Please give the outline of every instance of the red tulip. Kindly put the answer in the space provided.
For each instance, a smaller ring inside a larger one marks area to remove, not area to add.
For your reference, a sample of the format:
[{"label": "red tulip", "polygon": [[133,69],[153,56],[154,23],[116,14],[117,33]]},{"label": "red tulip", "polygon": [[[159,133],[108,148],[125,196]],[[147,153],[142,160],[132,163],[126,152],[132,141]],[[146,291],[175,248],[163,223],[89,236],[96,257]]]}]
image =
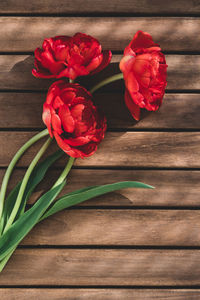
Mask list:
[{"label": "red tulip", "polygon": [[96,73],[102,70],[110,63],[112,55],[111,51],[102,51],[102,47],[96,39],[88,35],[81,33],[76,33],[73,37],[63,36],[57,36],[53,38],[45,39],[42,46],[42,49],[38,48],[35,51],[35,69],[32,70],[32,74],[36,77],[43,78],[56,78],[67,77],[73,80],[77,77]]},{"label": "red tulip", "polygon": [[61,80],[52,84],[48,92],[46,100],[43,107],[43,120],[48,129],[50,136],[55,138],[60,148],[70,156],[73,157],[86,157],[92,155],[97,150],[97,146],[104,137],[104,134],[106,130],[106,120],[104,116],[98,112],[97,108],[93,105],[92,96],[87,90],[78,84],[67,83]]},{"label": "red tulip", "polygon": [[161,49],[158,44],[154,43],[151,36],[147,33],[140,31],[138,31],[128,46],[124,49],[124,55],[120,63],[120,68],[123,73],[126,88],[125,95],[125,102],[132,115],[136,120],[140,120],[140,108],[145,108],[150,111],[156,111],[160,107],[165,92],[165,88],[167,84],[166,79],[167,71],[166,73],[167,67],[164,54],[161,53]]}]

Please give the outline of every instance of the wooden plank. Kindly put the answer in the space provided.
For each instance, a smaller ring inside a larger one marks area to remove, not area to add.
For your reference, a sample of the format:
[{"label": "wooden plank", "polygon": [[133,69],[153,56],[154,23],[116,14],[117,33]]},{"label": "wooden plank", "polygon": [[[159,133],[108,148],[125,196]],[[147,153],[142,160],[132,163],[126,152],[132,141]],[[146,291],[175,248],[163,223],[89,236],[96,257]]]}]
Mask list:
[{"label": "wooden plank", "polygon": [[[153,167],[190,168],[199,168],[200,166],[199,158],[200,152],[199,145],[200,137],[198,132],[108,132],[105,138],[99,147],[98,151],[93,155],[85,159],[78,159],[74,162],[76,166],[86,167],[91,166],[122,167]],[[33,136],[34,132],[0,132],[0,143],[1,147],[0,160],[0,166],[7,166],[17,149],[23,145],[27,140]],[[40,141],[28,151],[20,161],[18,165],[21,166],[25,166],[29,164],[36,151],[37,146],[43,143]],[[65,159],[58,161],[57,165],[62,166],[66,163],[66,155]],[[54,142],[55,147],[53,147],[52,151],[57,147]]]},{"label": "wooden plank", "polygon": [[11,300],[15,299],[28,300],[26,299],[33,300],[37,299],[44,300],[48,299],[51,300],[59,300],[63,299],[72,300],[103,300],[120,300],[125,299],[130,300],[134,299],[141,300],[150,300],[155,299],[164,300],[168,299],[173,300],[195,300],[200,298],[200,291],[197,289],[184,289],[180,290],[176,289],[163,289],[165,290],[157,289],[113,289],[109,288],[103,289],[98,289],[94,288],[88,289],[87,288],[81,289],[74,289],[70,288],[64,289],[56,288],[52,289],[44,288],[36,288],[38,289],[31,288],[25,289],[27,288],[1,288],[0,290],[1,300]]},{"label": "wooden plank", "polygon": [[[139,245],[146,246],[200,246],[200,211],[174,210],[127,210],[113,209],[109,210],[101,209],[90,210],[84,209],[66,210],[55,215],[37,225],[21,244],[26,245],[104,245],[128,245],[135,246]],[[150,191],[148,196],[151,197]]]},{"label": "wooden plank", "polygon": [[92,0],[60,0],[59,5],[55,5],[55,2],[52,0],[45,0],[41,1],[37,0],[33,1],[29,1],[21,0],[16,2],[12,0],[8,0],[6,1],[1,1],[0,5],[0,9],[1,13],[40,13],[65,14],[96,13],[126,13],[131,14],[138,13],[142,14],[143,13],[151,14],[157,13],[161,14],[162,13],[186,14],[195,14],[200,13],[200,6],[198,1],[191,3],[187,1],[183,0],[176,1],[170,0],[163,5],[162,5],[157,1],[150,2],[146,0],[141,0],[139,4],[137,0],[128,0],[124,2],[117,0],[113,0],[108,2],[104,1],[95,1],[95,6]]},{"label": "wooden plank", "polygon": [[[85,169],[81,170],[76,170],[72,169],[68,178],[68,183],[61,194],[65,194],[84,187],[111,183],[126,180],[124,181],[134,180],[144,182],[155,186],[155,189],[150,191],[142,189],[127,189],[108,194],[85,202],[79,206],[127,206],[129,206],[175,206],[187,206],[200,207],[200,196],[199,198],[200,189],[199,185],[200,179],[200,171],[172,171],[132,170],[89,170]],[[52,170],[47,173],[48,174],[42,184],[37,188],[37,192],[34,193],[31,199],[31,204],[45,191],[52,186],[60,174],[61,170]],[[9,185],[9,191],[13,188],[18,181],[23,177],[24,170],[15,170]],[[0,169],[0,182],[5,171]]]},{"label": "wooden plank", "polygon": [[160,44],[163,50],[167,50],[178,51],[182,50],[187,51],[200,51],[200,38],[199,36],[200,18],[188,17],[177,18],[177,17],[170,18],[156,17],[109,17],[50,17],[1,17],[0,24],[0,28],[1,44],[0,51],[7,51],[11,52],[16,51],[32,51],[37,47],[41,45],[44,38],[60,35],[72,35],[76,32],[81,31],[94,36],[102,43],[103,48],[108,48],[112,50],[123,50],[130,41],[137,30],[141,30],[150,32],[156,42]]},{"label": "wooden plank", "polygon": [[[155,129],[164,128],[169,129],[176,128],[180,129],[184,128],[191,129],[200,129],[199,117],[200,105],[200,94],[166,94],[164,100],[163,104],[159,111],[151,113],[143,110],[140,122],[135,122],[125,104],[124,99],[124,95],[120,93],[107,93],[105,94],[94,94],[94,101],[105,114],[107,118],[108,128],[117,129],[138,129]],[[1,108],[0,113],[0,128],[43,128],[44,126],[41,116],[42,112],[42,106],[46,96],[46,93],[0,93],[0,104]],[[172,113],[176,108],[176,114]]]},{"label": "wooden plank", "polygon": [[[46,91],[54,80],[40,79],[35,78],[31,73],[31,71],[34,65],[34,60],[32,55],[0,55],[0,72],[1,74],[0,89],[33,90]],[[167,90],[196,89],[200,90],[200,55],[167,55],[166,58],[168,66],[168,81]],[[101,72],[91,77],[85,77],[79,81],[86,87],[90,88],[98,82],[116,73],[119,73],[119,69],[118,65],[122,55],[114,55],[112,59],[112,63],[105,69]],[[120,92],[122,93],[124,85],[122,80],[111,84],[101,89],[100,92],[111,91]]]},{"label": "wooden plank", "polygon": [[[157,132],[124,132],[119,133],[108,133],[102,144],[101,151],[100,150],[94,155],[85,160],[77,160],[75,164],[79,166],[93,165],[100,166],[104,165],[109,166],[123,166],[130,167],[135,166],[142,167],[140,166],[155,167],[199,167],[200,165],[198,159],[200,152],[199,144],[200,138],[198,133],[182,132],[171,132],[167,133]],[[193,154],[191,158],[191,153]]]},{"label": "wooden plank", "polygon": [[128,286],[132,285],[151,286],[169,286],[200,285],[200,269],[199,265],[200,259],[200,250],[151,250],[115,249],[115,250],[101,249],[18,249],[13,256],[0,276],[0,285],[55,285],[84,285],[88,286],[99,285],[109,285]]}]

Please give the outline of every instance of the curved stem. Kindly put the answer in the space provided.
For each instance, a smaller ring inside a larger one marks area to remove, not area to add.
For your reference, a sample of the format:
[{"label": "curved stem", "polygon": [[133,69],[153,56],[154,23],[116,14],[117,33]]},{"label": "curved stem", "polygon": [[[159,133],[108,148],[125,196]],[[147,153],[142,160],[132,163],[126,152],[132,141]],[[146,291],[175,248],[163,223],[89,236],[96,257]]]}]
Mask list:
[{"label": "curved stem", "polygon": [[[52,189],[54,188],[63,182],[67,176],[73,165],[75,158],[70,157],[67,164],[65,168],[53,186]],[[14,249],[12,249],[8,255],[0,262],[0,273],[3,270],[8,261],[12,255],[16,248],[15,246]],[[43,220],[44,217],[41,217],[39,221],[39,222]]]},{"label": "curved stem", "polygon": [[123,79],[123,73],[119,73],[107,78],[104,80],[100,82],[96,85],[90,90],[90,93],[94,93],[95,91],[108,84],[115,81]]},{"label": "curved stem", "polygon": [[16,216],[18,210],[21,203],[22,198],[24,194],[25,189],[29,178],[33,170],[37,163],[44,153],[48,147],[51,142],[52,139],[49,137],[48,139],[39,151],[29,166],[23,179],[16,201],[10,216],[6,224],[4,231],[5,232],[9,229],[13,222]]},{"label": "curved stem", "polygon": [[[71,157],[70,157],[67,164],[65,168],[55,183],[52,187],[51,189],[52,189],[61,184],[66,178],[72,167],[75,160],[75,158]],[[47,210],[40,219],[39,222],[46,218],[45,215],[47,212],[48,214],[48,208]]]},{"label": "curved stem", "polygon": [[55,183],[52,188],[52,189],[54,188],[63,182],[67,176],[71,169],[75,160],[75,158],[71,157],[70,157],[67,164],[65,168]]},{"label": "curved stem", "polygon": [[2,215],[4,203],[6,192],[7,187],[9,179],[13,170],[17,162],[24,152],[33,144],[40,139],[49,134],[47,129],[44,130],[33,137],[22,146],[14,156],[11,161],[7,169],[2,182],[0,194],[0,220]]}]

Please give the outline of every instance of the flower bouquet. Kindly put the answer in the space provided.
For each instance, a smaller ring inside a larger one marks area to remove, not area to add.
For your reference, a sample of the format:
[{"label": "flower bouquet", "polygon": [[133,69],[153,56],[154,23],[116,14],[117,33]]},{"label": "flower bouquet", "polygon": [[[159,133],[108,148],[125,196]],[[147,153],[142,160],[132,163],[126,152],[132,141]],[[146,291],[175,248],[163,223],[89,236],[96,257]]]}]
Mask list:
[{"label": "flower bouquet", "polygon": [[[101,71],[110,63],[112,55],[111,51],[103,51],[98,41],[94,38],[82,33],[77,33],[73,37],[59,36],[44,40],[42,47],[35,50],[35,66],[32,71],[33,76],[40,78],[52,78],[56,80],[49,88],[43,107],[43,121],[47,128],[34,136],[20,148],[11,161],[4,175],[0,192],[0,272],[2,270],[20,242],[31,230],[36,224],[50,216],[64,209],[100,195],[124,188],[154,188],[141,182],[130,181],[118,182],[106,185],[86,187],[59,197],[59,195],[66,183],[66,179],[73,165],[75,159],[80,158],[85,159],[95,153],[105,134],[107,126],[106,118],[93,103],[93,93],[105,85],[117,80],[125,80],[125,103],[135,120],[139,121],[141,108],[145,108],[150,111],[156,111],[161,105],[166,85],[166,74],[167,66],[159,45],[154,43],[151,36],[147,33],[138,31],[129,45],[125,48],[123,57],[119,65],[121,72],[105,79],[93,87],[89,91],[78,83],[78,78],[82,76],[90,76]],[[23,178],[7,196],[7,190],[9,179],[17,162],[28,148],[45,136],[49,136],[28,167]],[[27,203],[31,195],[37,186],[43,179],[48,170],[62,155],[68,155],[69,159],[64,169],[52,187],[47,191],[30,207]],[[39,162],[53,140],[55,140],[60,149]]]}]

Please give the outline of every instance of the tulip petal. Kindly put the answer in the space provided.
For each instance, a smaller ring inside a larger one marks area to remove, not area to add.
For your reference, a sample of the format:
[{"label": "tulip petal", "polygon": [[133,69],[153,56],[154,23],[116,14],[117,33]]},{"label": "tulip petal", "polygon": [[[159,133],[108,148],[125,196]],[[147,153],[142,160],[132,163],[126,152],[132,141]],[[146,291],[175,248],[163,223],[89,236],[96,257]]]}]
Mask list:
[{"label": "tulip petal", "polygon": [[132,48],[135,51],[137,51],[137,49],[146,48],[157,46],[159,46],[158,44],[154,43],[154,42],[151,35],[146,32],[141,31],[139,30],[135,35],[132,40],[128,47]]},{"label": "tulip petal", "polygon": [[71,108],[71,115],[72,115],[74,119],[81,121],[82,119],[82,114],[85,107],[83,104],[79,104],[75,105],[75,106]]},{"label": "tulip petal", "polygon": [[51,73],[56,74],[60,73],[65,67],[65,66],[62,61],[56,62],[53,57],[53,56],[50,51],[46,51],[41,53],[41,62],[42,66],[49,70],[50,70]]},{"label": "tulip petal", "polygon": [[90,142],[91,140],[92,139],[88,137],[90,136],[79,136],[81,137],[74,138],[70,138],[65,140],[69,145],[75,147],[84,145]]},{"label": "tulip petal", "polygon": [[80,147],[81,150],[84,155],[82,156],[87,157],[93,155],[97,149],[97,144],[93,142],[91,142],[85,145]]},{"label": "tulip petal", "polygon": [[61,120],[62,125],[63,127],[66,132],[71,133],[73,132],[75,127],[75,123],[70,111],[67,105],[62,105],[64,106],[61,106],[58,113]]},{"label": "tulip petal", "polygon": [[97,73],[101,71],[110,63],[112,56],[112,52],[108,50],[106,50],[102,52],[103,56],[102,62],[101,63],[95,70],[90,73],[90,75],[96,74]]},{"label": "tulip petal", "polygon": [[55,78],[55,75],[52,74],[52,75],[47,72],[45,72],[42,70],[38,71],[34,69],[32,69],[32,75],[38,78]]},{"label": "tulip petal", "polygon": [[82,152],[76,148],[72,148],[67,144],[66,139],[62,139],[56,132],[54,132],[54,136],[56,140],[59,147],[66,153],[70,156],[76,158],[80,157],[83,158],[84,156]]},{"label": "tulip petal", "polygon": [[43,106],[43,111],[42,118],[44,123],[47,127],[48,130],[51,137],[52,139],[53,137],[53,135],[51,125],[51,111],[48,105],[46,105],[46,102]]},{"label": "tulip petal", "polygon": [[53,104],[53,107],[55,110],[58,109],[63,105],[64,105],[63,101],[61,100],[60,96],[56,96],[54,100],[52,106]]},{"label": "tulip petal", "polygon": [[63,61],[63,63],[66,59],[68,49],[67,49],[65,45],[60,45],[56,47],[55,52],[55,57],[57,61]]},{"label": "tulip petal", "polygon": [[136,56],[127,55],[123,56],[123,57],[120,62],[119,67],[121,71],[122,73],[123,71],[124,77],[125,78],[127,78],[129,76],[129,72],[132,72],[135,62],[135,57]]},{"label": "tulip petal", "polygon": [[127,90],[126,88],[125,93],[125,102],[127,107],[135,120],[139,121],[140,119],[140,107],[136,104],[135,104],[130,95],[128,91]]},{"label": "tulip petal", "polygon": [[36,59],[41,62],[41,59],[42,49],[38,48],[36,48],[34,52],[35,59]]},{"label": "tulip petal", "polygon": [[51,121],[54,132],[55,130],[60,136],[63,132],[61,125],[61,121],[59,117],[55,112],[54,114],[53,112]]},{"label": "tulip petal", "polygon": [[125,79],[126,86],[128,89],[130,94],[135,93],[139,91],[139,85],[137,80],[133,72],[130,72],[128,75],[127,79]]},{"label": "tulip petal", "polygon": [[54,82],[49,89],[46,101],[44,105],[43,118],[46,125],[52,137],[55,136],[57,142],[61,149],[69,155],[73,157],[83,157],[92,155],[96,150],[98,145],[101,141],[103,139],[106,128],[106,122],[105,117],[100,114],[91,100],[91,94],[84,88],[77,84],[66,83],[62,80]]},{"label": "tulip petal", "polygon": [[70,80],[75,80],[77,76],[77,75],[71,67],[69,67],[64,69],[57,75],[57,79],[58,78],[66,77],[72,79]]},{"label": "tulip petal", "polygon": [[86,66],[86,70],[89,72],[91,72],[98,68],[101,63],[102,63],[103,59],[103,53],[100,54],[100,55],[92,59],[88,65]]}]

